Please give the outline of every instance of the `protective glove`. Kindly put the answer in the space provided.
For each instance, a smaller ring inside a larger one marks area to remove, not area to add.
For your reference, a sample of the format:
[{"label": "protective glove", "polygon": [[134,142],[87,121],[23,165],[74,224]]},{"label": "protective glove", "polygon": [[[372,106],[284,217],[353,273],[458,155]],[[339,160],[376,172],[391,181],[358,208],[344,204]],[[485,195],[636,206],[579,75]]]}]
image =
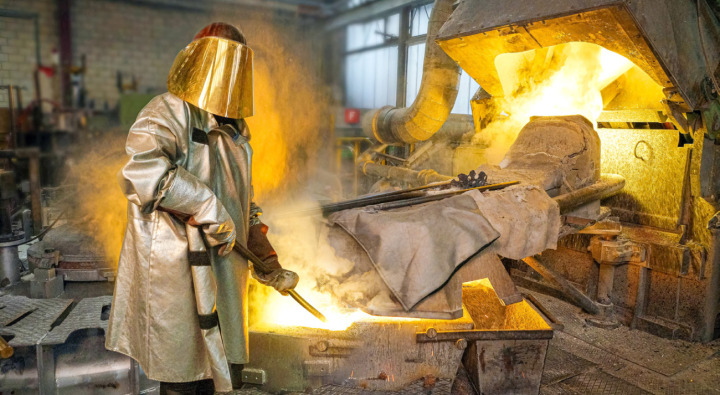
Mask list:
[{"label": "protective glove", "polygon": [[274,288],[282,294],[287,295],[287,291],[294,289],[299,281],[299,276],[294,272],[280,268],[268,274],[261,274],[257,271],[253,269],[253,277],[259,282],[264,285],[269,286]]},{"label": "protective glove", "polygon": [[288,290],[292,289],[297,285],[299,278],[297,274],[291,271],[282,268],[278,259],[277,254],[267,238],[268,226],[262,223],[259,223],[250,227],[247,246],[250,251],[266,264],[260,267],[253,266],[253,277],[261,283],[274,288],[284,295],[286,295]]}]

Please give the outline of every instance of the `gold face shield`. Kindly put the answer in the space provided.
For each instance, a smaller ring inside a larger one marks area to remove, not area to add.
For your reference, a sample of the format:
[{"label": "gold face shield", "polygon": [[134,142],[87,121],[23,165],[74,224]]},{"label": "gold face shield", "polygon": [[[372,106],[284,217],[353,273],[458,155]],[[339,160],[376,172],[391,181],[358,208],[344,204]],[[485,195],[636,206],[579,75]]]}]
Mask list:
[{"label": "gold face shield", "polygon": [[213,114],[229,118],[237,119],[249,117],[254,114],[253,81],[253,51],[248,47],[235,41],[217,37],[205,37],[193,41],[188,45],[177,55],[169,74],[167,83],[168,91],[185,101]]}]

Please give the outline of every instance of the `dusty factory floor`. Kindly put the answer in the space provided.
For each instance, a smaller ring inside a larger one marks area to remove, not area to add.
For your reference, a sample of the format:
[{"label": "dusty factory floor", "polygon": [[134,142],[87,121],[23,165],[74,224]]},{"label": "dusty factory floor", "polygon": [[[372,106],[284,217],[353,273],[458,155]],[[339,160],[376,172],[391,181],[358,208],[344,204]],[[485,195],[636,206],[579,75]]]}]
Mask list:
[{"label": "dusty factory floor", "polygon": [[602,329],[587,325],[579,308],[549,296],[533,293],[536,297],[565,327],[561,330],[556,330],[548,351],[540,394],[720,394],[720,342],[716,341],[706,345],[676,340],[668,340],[622,326],[615,329]]},{"label": "dusty factory floor", "polygon": [[[556,329],[548,350],[540,393],[549,395],[562,394],[580,395],[611,394],[720,394],[720,341],[704,344],[668,340],[622,326],[615,329],[602,329],[587,325],[584,320],[586,316],[575,306],[546,295],[523,290],[530,293],[562,323],[563,329]],[[426,388],[421,380],[402,391],[391,394],[450,394],[451,383],[439,380],[433,388]],[[313,394],[356,394],[379,395],[383,393],[339,386],[326,386],[315,390]],[[236,391],[237,394],[257,395],[266,393],[253,389]]]}]

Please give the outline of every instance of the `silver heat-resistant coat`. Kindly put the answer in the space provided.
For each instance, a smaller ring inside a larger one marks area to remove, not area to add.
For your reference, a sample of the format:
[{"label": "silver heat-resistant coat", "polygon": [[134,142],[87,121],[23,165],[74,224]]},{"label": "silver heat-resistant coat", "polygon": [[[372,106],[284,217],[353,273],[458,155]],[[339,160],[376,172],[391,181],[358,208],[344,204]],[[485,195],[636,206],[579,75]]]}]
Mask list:
[{"label": "silver heat-resistant coat", "polygon": [[[247,287],[249,270],[247,261],[234,252],[226,256],[218,256],[218,243],[212,243],[212,229],[234,224],[238,243],[246,244],[250,221],[257,221],[256,215],[259,210],[251,201],[251,154],[247,129],[233,136],[221,130],[212,115],[183,101],[169,92],[155,98],[141,111],[128,136],[126,149],[129,159],[119,175],[121,186],[128,199],[128,222],[119,263],[106,343],[108,349],[128,355],[138,361],[150,379],[169,382],[183,382],[214,378],[219,390],[228,390],[228,376],[219,381],[218,375],[227,376],[226,368],[217,369],[225,361],[240,364],[248,362],[247,333]],[[198,311],[206,307],[215,301],[222,334],[200,330]],[[206,250],[210,267],[191,266],[191,257]],[[186,222],[190,217],[198,226],[191,226]]]}]

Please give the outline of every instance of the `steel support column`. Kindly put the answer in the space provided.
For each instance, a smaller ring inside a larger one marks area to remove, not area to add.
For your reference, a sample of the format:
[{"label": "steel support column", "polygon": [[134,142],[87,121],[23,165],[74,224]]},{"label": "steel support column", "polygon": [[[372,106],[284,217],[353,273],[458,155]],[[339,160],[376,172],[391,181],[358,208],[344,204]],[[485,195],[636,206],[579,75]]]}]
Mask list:
[{"label": "steel support column", "polygon": [[[704,321],[704,326],[701,338],[702,342],[708,342],[714,339],[715,325],[718,313],[718,307],[720,296],[720,236],[720,229],[711,227],[710,231],[712,235],[711,241],[712,245],[708,257],[708,261],[710,264],[710,275],[706,284],[705,290]],[[714,216],[716,217],[720,216],[720,211]]]}]

